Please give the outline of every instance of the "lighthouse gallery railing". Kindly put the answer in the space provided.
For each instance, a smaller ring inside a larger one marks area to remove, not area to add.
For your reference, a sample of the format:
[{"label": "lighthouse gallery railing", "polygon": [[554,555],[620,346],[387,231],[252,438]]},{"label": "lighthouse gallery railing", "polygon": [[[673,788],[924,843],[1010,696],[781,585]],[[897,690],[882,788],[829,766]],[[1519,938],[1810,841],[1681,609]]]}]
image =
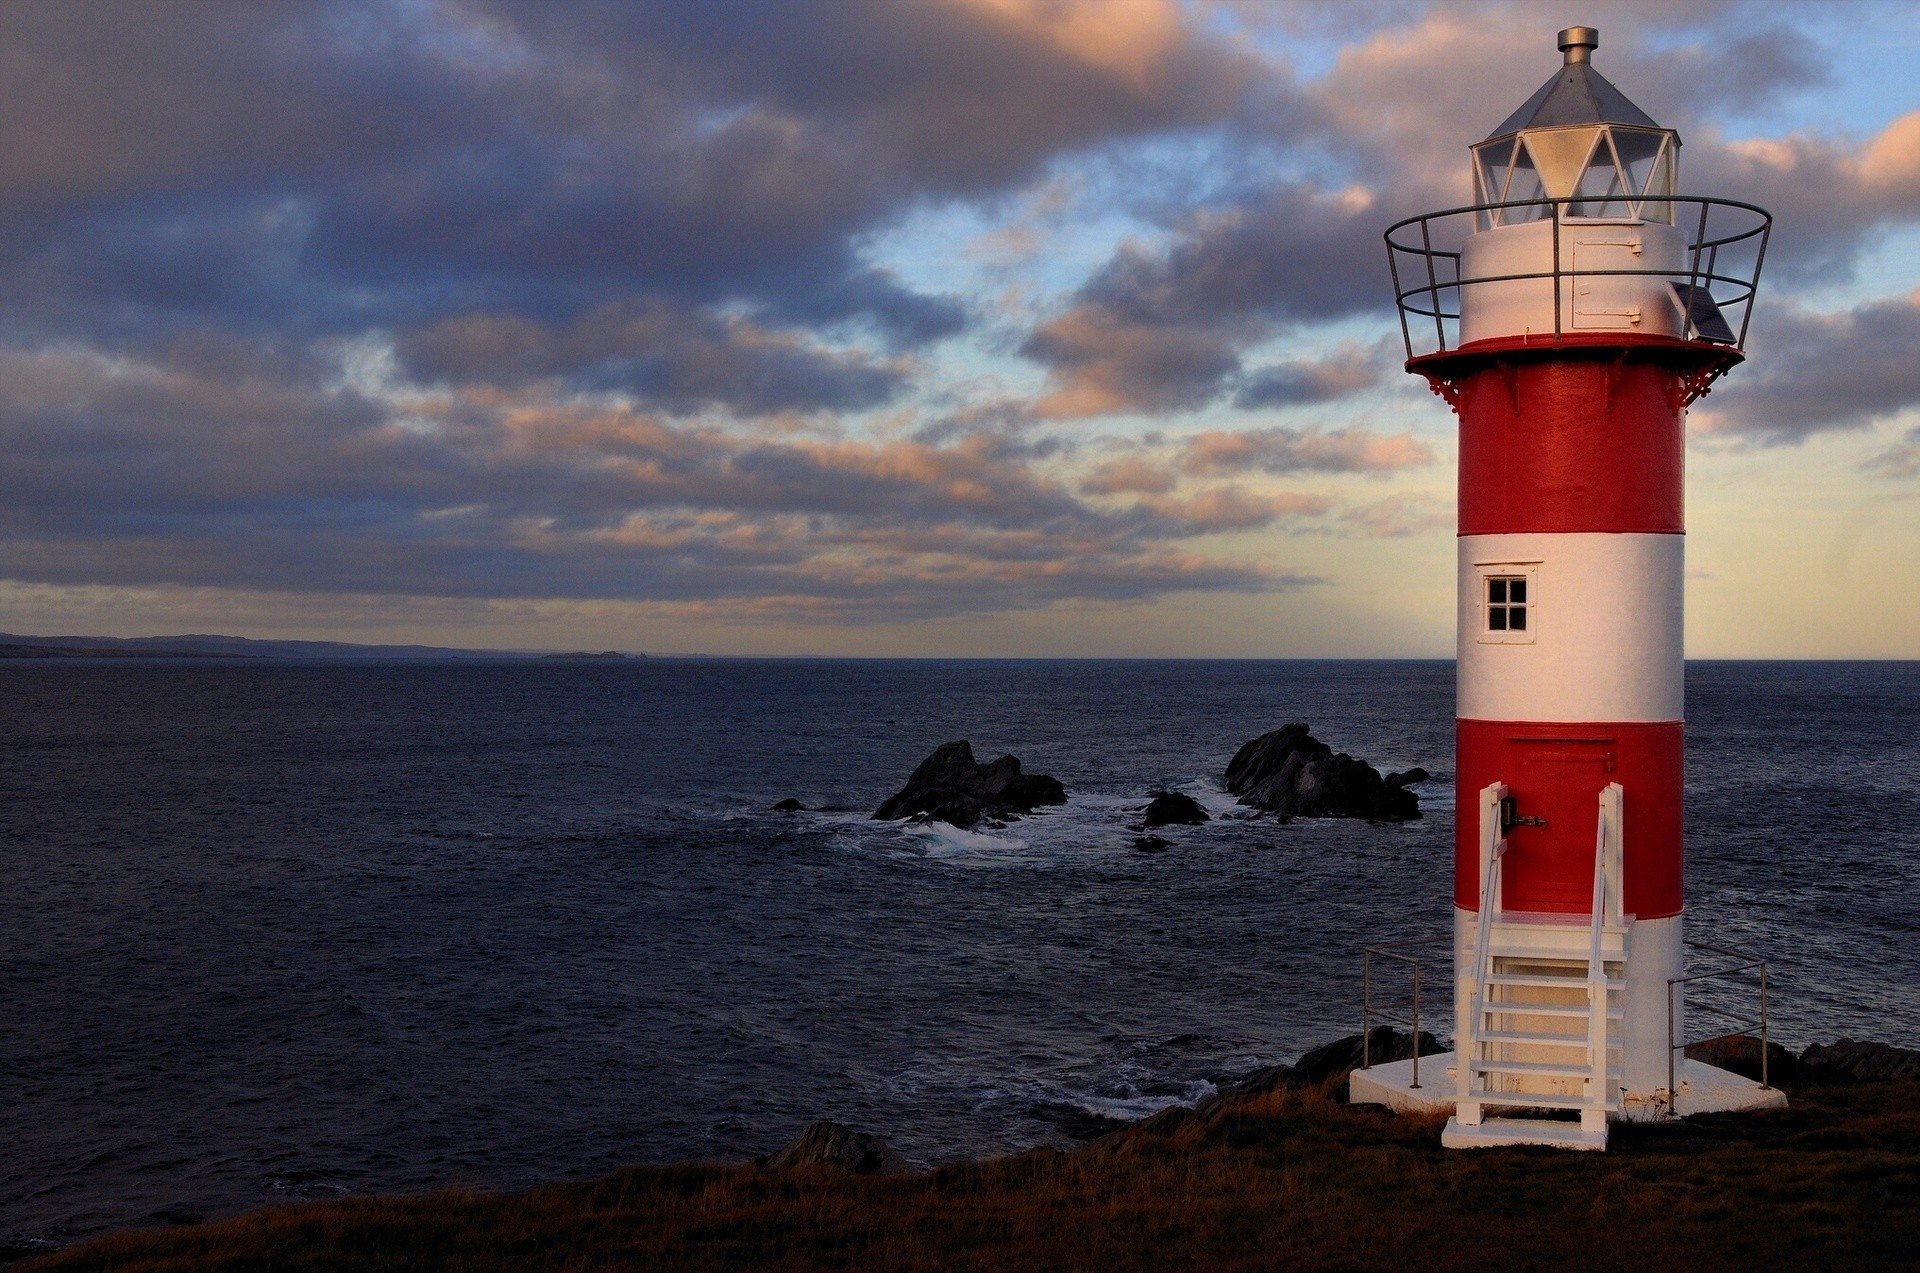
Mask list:
[{"label": "lighthouse gallery railing", "polygon": [[[1595,203],[1592,197],[1527,200],[1469,205],[1408,218],[1388,227],[1385,237],[1407,358],[1457,349],[1461,294],[1467,287],[1550,279],[1553,286],[1553,341],[1566,334],[1561,281],[1578,277],[1657,277],[1685,287],[1687,296],[1709,296],[1722,313],[1739,312],[1732,348],[1743,350],[1772,225],[1771,215],[1758,206],[1734,200],[1700,196],[1665,195],[1649,202],[1673,208],[1675,225],[1692,224],[1685,268],[1569,269],[1562,265],[1561,226],[1620,221],[1617,217],[1568,217],[1568,205]],[[1552,270],[1460,278],[1463,250],[1458,246],[1488,214],[1538,210],[1530,219],[1552,221]],[[1429,349],[1423,335],[1430,320],[1434,343]],[[1414,330],[1423,333],[1418,348]]]}]

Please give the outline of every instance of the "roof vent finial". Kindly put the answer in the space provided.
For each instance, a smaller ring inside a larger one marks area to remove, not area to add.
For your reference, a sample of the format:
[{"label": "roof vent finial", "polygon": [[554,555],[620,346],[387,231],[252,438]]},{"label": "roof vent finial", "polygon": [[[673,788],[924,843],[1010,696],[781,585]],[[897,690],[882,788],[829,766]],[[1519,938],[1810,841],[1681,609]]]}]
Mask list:
[{"label": "roof vent finial", "polygon": [[1565,65],[1590,63],[1592,51],[1598,47],[1599,35],[1597,28],[1586,26],[1575,26],[1559,31],[1558,36],[1558,48],[1563,52]]}]

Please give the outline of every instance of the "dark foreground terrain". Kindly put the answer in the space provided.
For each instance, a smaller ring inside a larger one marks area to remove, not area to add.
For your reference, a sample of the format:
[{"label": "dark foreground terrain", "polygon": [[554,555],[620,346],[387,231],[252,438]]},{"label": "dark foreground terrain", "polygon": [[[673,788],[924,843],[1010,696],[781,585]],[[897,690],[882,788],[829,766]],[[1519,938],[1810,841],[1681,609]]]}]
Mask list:
[{"label": "dark foreground terrain", "polygon": [[459,1192],[290,1206],[201,1226],[123,1234],[14,1266],[16,1272],[228,1270],[949,1269],[1345,1269],[1688,1268],[1911,1268],[1920,1256],[1920,1082],[1807,1087],[1780,1113],[1706,1118],[1668,1127],[1619,1127],[1605,1156],[1534,1150],[1444,1152],[1438,1123],[1345,1106],[1328,1087],[1229,1096],[1203,1119],[1175,1110],[1076,1152],[1045,1151],[898,1177],[862,1176],[821,1168],[690,1165],[626,1169],[594,1182],[499,1196]]}]

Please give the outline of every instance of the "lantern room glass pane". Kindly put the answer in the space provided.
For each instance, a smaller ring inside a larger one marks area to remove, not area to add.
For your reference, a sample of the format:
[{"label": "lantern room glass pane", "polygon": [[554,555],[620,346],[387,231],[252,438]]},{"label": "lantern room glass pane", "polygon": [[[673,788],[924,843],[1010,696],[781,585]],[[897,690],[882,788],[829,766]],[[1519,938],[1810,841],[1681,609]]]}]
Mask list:
[{"label": "lantern room glass pane", "polygon": [[1673,204],[1664,198],[1674,192],[1676,148],[1669,139],[1661,148],[1651,167],[1651,171],[1644,193],[1647,199],[1641,206],[1640,216],[1646,220],[1671,224],[1674,220]]},{"label": "lantern room glass pane", "polygon": [[[1545,190],[1531,157],[1524,146],[1519,146],[1516,152],[1504,200],[1509,202],[1541,199],[1545,197]],[[1545,205],[1505,209],[1501,215],[1503,224],[1514,224],[1547,218],[1551,214]]]},{"label": "lantern room glass pane", "polygon": [[[1474,203],[1497,203],[1504,197],[1515,141],[1479,147],[1474,150],[1475,182]],[[1482,212],[1476,215],[1476,228],[1483,231],[1495,223],[1491,212]]]},{"label": "lantern room glass pane", "polygon": [[1580,177],[1598,145],[1604,150],[1605,145],[1602,128],[1552,128],[1522,134],[1549,198],[1564,199],[1573,195]]},{"label": "lantern room glass pane", "polygon": [[1584,217],[1622,217],[1630,215],[1625,188],[1611,149],[1604,140],[1594,153],[1581,179],[1575,196],[1578,201],[1568,207],[1569,215]]},{"label": "lantern room glass pane", "polygon": [[1613,130],[1613,140],[1620,162],[1626,173],[1628,192],[1635,197],[1650,194],[1666,194],[1666,190],[1649,190],[1649,184],[1665,140],[1664,134],[1648,131],[1618,128]]}]

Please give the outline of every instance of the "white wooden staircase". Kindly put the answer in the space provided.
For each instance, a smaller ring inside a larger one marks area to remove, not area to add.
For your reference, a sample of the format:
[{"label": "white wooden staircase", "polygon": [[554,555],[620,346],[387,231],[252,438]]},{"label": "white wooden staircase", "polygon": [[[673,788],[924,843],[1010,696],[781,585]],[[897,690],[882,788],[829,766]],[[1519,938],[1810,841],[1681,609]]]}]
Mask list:
[{"label": "white wooden staircase", "polygon": [[1481,791],[1481,892],[1473,963],[1469,972],[1473,998],[1456,1055],[1457,1104],[1442,1137],[1447,1147],[1535,1144],[1580,1149],[1605,1149],[1608,1116],[1621,1111],[1621,1044],[1626,961],[1631,917],[1621,915],[1622,787],[1612,782],[1600,793],[1590,916],[1513,912],[1501,908],[1502,860],[1507,849],[1502,817],[1505,785],[1494,784]]}]

